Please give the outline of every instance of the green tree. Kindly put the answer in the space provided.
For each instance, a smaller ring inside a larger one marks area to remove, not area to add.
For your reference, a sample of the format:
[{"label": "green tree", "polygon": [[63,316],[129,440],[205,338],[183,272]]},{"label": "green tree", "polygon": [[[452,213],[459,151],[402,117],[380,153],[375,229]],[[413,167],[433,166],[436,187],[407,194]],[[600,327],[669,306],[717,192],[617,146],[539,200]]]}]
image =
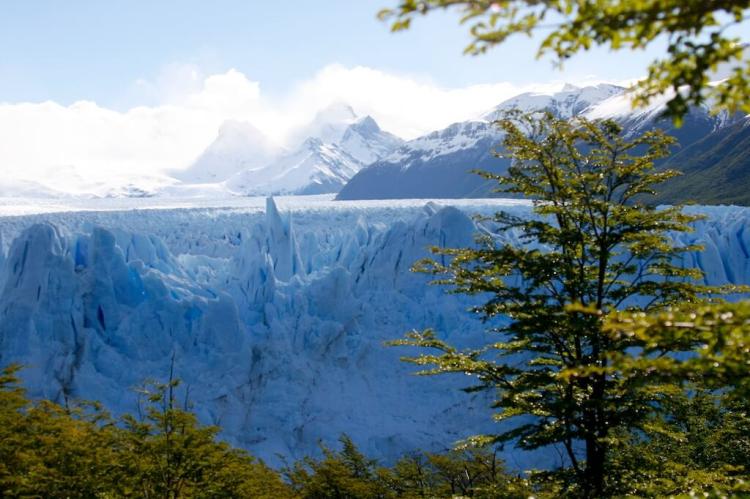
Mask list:
[{"label": "green tree", "polygon": [[268,468],[264,463],[256,461],[244,452],[216,440],[219,428],[199,425],[194,414],[178,406],[175,391],[179,384],[178,380],[171,379],[166,383],[148,383],[143,391],[147,399],[145,417],[141,419],[128,415],[123,418],[124,428],[121,432],[119,443],[120,449],[119,458],[126,479],[121,480],[117,485],[118,494],[127,497],[153,497],[174,499],[182,497],[211,498],[226,497],[291,498],[291,491],[282,481],[279,474]]},{"label": "green tree", "polygon": [[[467,53],[478,54],[504,42],[514,34],[544,33],[536,57],[552,54],[560,65],[567,59],[594,46],[605,46],[613,50],[628,49],[643,49],[663,39],[667,39],[667,54],[650,65],[647,77],[638,84],[637,102],[644,103],[670,89],[675,92],[668,104],[668,112],[678,120],[687,112],[689,105],[709,101],[719,109],[750,113],[750,61],[747,57],[747,40],[732,34],[732,26],[739,26],[735,31],[745,29],[750,7],[749,0],[727,0],[707,2],[678,0],[550,0],[399,0],[397,7],[381,11],[380,18],[392,20],[393,31],[407,29],[415,15],[428,13],[436,9],[453,8],[460,11],[462,23],[469,23],[472,42],[466,49]],[[710,85],[712,74],[721,66],[728,68],[728,76],[716,85]]]},{"label": "green tree", "polygon": [[673,308],[649,314],[629,311],[612,314],[606,319],[605,332],[618,340],[626,338],[641,351],[642,355],[611,355],[609,364],[624,376],[637,379],[647,375],[661,383],[686,383],[686,390],[676,391],[664,401],[666,417],[652,416],[642,432],[629,432],[627,441],[613,457],[611,474],[621,492],[644,496],[663,496],[681,494],[745,495],[750,494],[750,386],[750,302],[740,302]]},{"label": "green tree", "polygon": [[536,494],[526,480],[508,473],[503,462],[495,452],[484,449],[468,449],[461,451],[454,450],[442,453],[421,453],[404,456],[391,468],[381,473],[395,497],[408,499],[442,497],[509,498],[527,498]]},{"label": "green tree", "polygon": [[[442,276],[438,283],[450,286],[453,292],[477,295],[487,300],[474,310],[486,320],[496,319],[498,340],[479,349],[459,350],[439,339],[432,331],[414,332],[394,343],[437,350],[405,360],[429,367],[422,374],[465,373],[479,380],[472,390],[495,389],[496,420],[506,422],[499,434],[473,437],[468,444],[484,444],[512,441],[525,450],[560,444],[565,449],[573,478],[567,490],[597,498],[607,493],[605,475],[616,432],[640,427],[676,387],[648,376],[624,377],[610,363],[611,357],[633,355],[633,338],[612,336],[604,330],[606,315],[623,308],[648,311],[678,303],[697,303],[707,293],[721,291],[694,283],[701,272],[679,266],[680,255],[698,248],[676,244],[669,234],[688,231],[696,217],[682,213],[679,207],[656,208],[642,202],[656,185],[676,175],[671,171],[654,171],[653,162],[667,153],[672,140],[656,130],[634,138],[623,137],[621,127],[613,121],[559,120],[550,115],[511,115],[499,122],[505,133],[504,148],[513,161],[506,176],[484,175],[498,181],[501,191],[521,194],[533,200],[534,217],[520,217],[501,212],[485,222],[495,224],[497,235],[481,237],[476,247],[459,249],[432,248],[447,264],[428,259],[417,264],[416,270]],[[514,243],[502,237],[513,233]]]},{"label": "green tree", "polygon": [[359,451],[349,437],[345,435],[340,438],[341,450],[336,451],[324,446],[322,458],[318,459],[308,457],[287,468],[285,473],[298,497],[314,499],[344,498],[351,499],[404,499],[458,497],[493,498],[528,498],[534,492],[525,480],[508,473],[502,460],[493,452],[482,449],[474,449],[441,453],[420,453],[404,456],[392,467],[382,467]]},{"label": "green tree", "polygon": [[[724,391],[740,400],[750,400],[750,377],[747,370],[750,365],[750,302],[706,304],[700,306],[676,307],[651,313],[624,311],[612,314],[606,318],[605,332],[617,341],[627,340],[641,349],[643,356],[612,355],[609,361],[620,369],[638,377],[647,372],[657,372],[666,380],[688,380],[709,388]],[[659,355],[666,351],[682,355]]]},{"label": "green tree", "polygon": [[193,414],[176,406],[174,390],[179,384],[173,380],[165,384],[154,383],[147,385],[148,405],[143,420],[125,415],[120,426],[96,404],[79,404],[66,408],[49,401],[31,402],[26,396],[17,379],[18,366],[9,366],[0,373],[0,496],[5,497],[148,497],[171,498],[186,497],[203,498],[245,497],[276,499],[292,498],[292,492],[278,473],[244,452],[216,440],[217,428],[199,426]]},{"label": "green tree", "polygon": [[351,439],[343,434],[340,438],[342,448],[339,452],[322,445],[323,458],[319,459],[308,457],[286,468],[285,474],[289,482],[299,497],[309,499],[372,499],[393,497],[382,479],[376,461],[368,458],[359,451]]},{"label": "green tree", "polygon": [[11,366],[4,369],[0,378],[0,494],[4,497],[95,497],[104,495],[110,488],[110,484],[118,479],[113,429],[109,418],[96,404],[65,407],[46,401],[32,402],[27,399],[17,377],[19,366]]},{"label": "green tree", "polygon": [[19,471],[25,468],[25,456],[20,449],[25,440],[22,433],[23,423],[23,417],[22,410],[26,408],[28,403],[23,390],[18,383],[17,373],[20,367],[16,365],[11,365],[3,369],[0,373],[0,496],[12,496],[14,490],[18,487]]},{"label": "green tree", "polygon": [[618,495],[628,495],[642,497],[667,497],[683,494],[702,495],[706,494],[733,495],[750,493],[749,469],[750,433],[750,420],[747,416],[748,406],[746,401],[730,400],[694,385],[692,390],[678,392],[664,402],[666,413],[663,417],[655,418],[648,430],[623,434],[622,443],[612,454],[607,471],[612,491]]}]

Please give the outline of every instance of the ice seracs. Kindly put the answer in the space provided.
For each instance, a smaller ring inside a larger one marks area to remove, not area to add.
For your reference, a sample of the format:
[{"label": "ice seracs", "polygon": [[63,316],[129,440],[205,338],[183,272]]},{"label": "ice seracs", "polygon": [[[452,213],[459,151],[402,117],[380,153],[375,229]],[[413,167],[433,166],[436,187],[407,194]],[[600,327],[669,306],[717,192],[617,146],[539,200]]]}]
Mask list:
[{"label": "ice seracs", "polygon": [[[21,374],[29,394],[62,402],[73,399],[99,400],[114,414],[138,411],[137,387],[148,378],[165,379],[172,363],[202,423],[220,425],[223,437],[276,465],[280,454],[292,459],[319,452],[321,441],[332,446],[341,433],[347,433],[366,454],[388,462],[413,449],[440,450],[468,435],[496,430],[485,393],[466,394],[458,389],[472,383],[462,376],[431,378],[412,376],[415,367],[398,360],[406,352],[384,346],[385,341],[402,337],[405,331],[430,327],[459,347],[483,344],[493,337],[469,310],[480,298],[447,294],[443,288],[427,285],[431,277],[410,272],[411,264],[428,254],[429,246],[463,247],[474,243],[473,234],[484,226],[470,216],[505,209],[519,216],[529,216],[529,203],[503,200],[446,202],[324,203],[296,204],[293,212],[269,198],[253,209],[222,208],[81,212],[0,218],[0,236],[10,245],[0,271],[0,364],[19,362],[26,366]],[[679,234],[679,243],[704,245],[706,252],[684,254],[685,264],[703,269],[707,284],[750,284],[750,209],[733,207],[690,207],[691,211],[706,215],[692,234]],[[507,445],[501,455],[513,468],[541,467],[557,458],[552,449],[529,455]],[[520,244],[519,235],[511,231],[498,236],[505,242]]]}]

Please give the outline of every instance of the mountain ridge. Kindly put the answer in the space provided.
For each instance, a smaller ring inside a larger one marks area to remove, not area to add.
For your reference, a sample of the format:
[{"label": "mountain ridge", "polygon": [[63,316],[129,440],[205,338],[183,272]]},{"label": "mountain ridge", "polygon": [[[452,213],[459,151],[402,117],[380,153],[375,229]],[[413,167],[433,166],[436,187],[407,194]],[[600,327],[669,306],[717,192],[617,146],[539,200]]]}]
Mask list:
[{"label": "mountain ridge", "polygon": [[[513,108],[526,112],[549,110],[557,118],[581,116],[591,119],[614,119],[622,124],[627,136],[659,128],[674,136],[678,143],[673,152],[673,157],[661,162],[656,166],[680,169],[680,163],[687,164],[684,175],[663,185],[663,193],[656,197],[657,202],[723,202],[750,204],[750,159],[737,148],[714,147],[708,157],[713,159],[700,162],[690,157],[702,143],[704,149],[721,138],[729,130],[746,131],[741,126],[746,117],[724,113],[714,116],[707,107],[692,108],[679,128],[663,116],[665,99],[658,99],[646,108],[632,108],[632,96],[625,88],[614,85],[603,84],[589,87],[566,86],[559,92],[522,94],[508,99],[482,115],[484,120],[455,123],[446,128],[406,142],[391,155],[364,168],[347,183],[336,196],[340,200],[407,198],[457,198],[495,196],[496,183],[473,174],[472,170],[482,170],[497,174],[504,174],[511,162],[507,159],[494,157],[491,152],[500,145],[503,134],[488,121]],[[715,183],[709,182],[712,175],[725,175],[725,181]],[[730,178],[742,182],[742,188],[730,184]],[[722,189],[731,189],[732,196],[722,196]],[[732,174],[727,173],[730,163]],[[720,138],[711,138],[716,133]]]}]

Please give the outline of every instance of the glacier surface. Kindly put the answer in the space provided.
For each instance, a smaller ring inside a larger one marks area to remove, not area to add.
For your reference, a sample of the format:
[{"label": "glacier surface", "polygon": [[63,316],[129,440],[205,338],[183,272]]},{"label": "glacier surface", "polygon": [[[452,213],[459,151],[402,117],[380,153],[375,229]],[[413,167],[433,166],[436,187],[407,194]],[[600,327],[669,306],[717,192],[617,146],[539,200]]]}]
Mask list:
[{"label": "glacier surface", "polygon": [[[190,208],[144,200],[127,210],[115,200],[81,211],[29,213],[0,203],[0,236],[0,364],[24,363],[23,379],[31,395],[63,402],[74,398],[97,399],[116,414],[136,411],[139,401],[135,388],[149,378],[165,379],[173,359],[176,375],[183,380],[181,396],[187,398],[203,423],[220,425],[224,438],[275,464],[279,454],[293,459],[318,452],[320,441],[332,444],[341,433],[348,433],[366,453],[387,460],[412,449],[442,449],[468,434],[494,430],[485,394],[467,394],[457,389],[470,383],[464,377],[424,378],[409,375],[415,368],[398,360],[406,351],[383,345],[410,330],[431,327],[456,344],[468,346],[487,341],[484,325],[467,311],[473,299],[447,294],[408,268],[432,246],[469,246],[478,227],[471,215],[504,209],[527,215],[529,203],[518,200],[488,200],[337,202],[321,196],[308,198],[250,199]],[[707,250],[686,256],[686,264],[704,269],[707,283],[750,283],[750,210],[736,207],[691,207],[707,216],[694,233],[681,236],[685,243],[701,242]],[[554,462],[554,452],[527,453],[506,448],[505,457],[513,467],[526,468]]]}]

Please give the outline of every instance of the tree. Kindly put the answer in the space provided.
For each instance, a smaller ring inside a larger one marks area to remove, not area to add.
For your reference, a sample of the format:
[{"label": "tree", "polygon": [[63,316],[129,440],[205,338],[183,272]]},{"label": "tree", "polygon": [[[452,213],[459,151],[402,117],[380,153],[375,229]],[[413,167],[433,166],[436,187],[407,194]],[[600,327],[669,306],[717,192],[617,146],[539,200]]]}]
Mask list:
[{"label": "tree", "polygon": [[[549,0],[399,0],[397,8],[381,10],[379,17],[392,20],[393,31],[407,29],[415,15],[428,13],[436,9],[455,8],[461,10],[461,23],[469,23],[472,40],[465,52],[477,55],[504,42],[513,35],[546,32],[537,52],[537,57],[552,53],[560,66],[567,59],[594,46],[606,46],[613,50],[645,48],[664,38],[668,40],[667,54],[650,65],[647,77],[638,84],[637,103],[645,103],[671,89],[674,93],[667,105],[668,111],[677,121],[688,111],[689,105],[697,105],[707,101],[719,109],[750,113],[750,61],[747,57],[747,40],[730,34],[730,28],[740,25],[749,18],[750,0],[724,0],[708,2],[677,0]],[[721,66],[729,68],[727,76],[717,84],[711,85],[712,74]]]},{"label": "tree", "polygon": [[[750,302],[712,304],[694,307],[673,308],[650,314],[628,311],[610,315],[605,322],[605,332],[615,338],[627,338],[643,352],[640,356],[614,354],[609,361],[612,367],[627,377],[641,378],[648,373],[652,378],[659,377],[662,383],[685,383],[686,390],[675,392],[666,402],[666,417],[652,417],[644,432],[630,432],[628,445],[621,446],[614,457],[610,474],[618,482],[621,493],[642,496],[666,496],[681,493],[726,495],[747,495],[750,491],[750,380],[748,373],[750,362]],[[667,351],[672,352],[667,356],[659,354]]]},{"label": "tree", "polygon": [[16,375],[21,367],[13,365],[5,368],[0,376],[0,494],[4,497],[96,497],[110,491],[110,484],[120,479],[115,459],[116,453],[113,446],[114,436],[107,414],[102,412],[96,404],[65,407],[46,401],[32,403],[26,396]]},{"label": "tree", "polygon": [[376,461],[368,458],[358,450],[349,437],[344,435],[340,438],[341,450],[337,451],[322,446],[323,457],[319,459],[308,457],[285,469],[285,475],[299,498],[406,499],[446,497],[507,498],[526,498],[535,494],[526,481],[507,472],[503,461],[493,452],[482,449],[474,449],[441,453],[420,453],[404,456],[392,467],[379,467]]},{"label": "tree", "polygon": [[[648,314],[642,312],[626,311],[612,314],[606,319],[605,332],[618,341],[628,338],[642,349],[643,355],[637,357],[631,356],[613,355],[610,361],[620,369],[637,373],[658,371],[663,378],[674,380],[688,380],[706,387],[724,392],[740,400],[750,400],[750,377],[747,372],[750,361],[750,301],[735,303],[710,304],[697,307],[677,307]],[[665,351],[682,354],[665,356],[658,354]]]},{"label": "tree", "polygon": [[450,286],[453,292],[477,295],[487,300],[474,309],[485,321],[494,320],[498,341],[477,349],[461,351],[444,342],[431,331],[414,332],[394,344],[428,348],[437,352],[405,359],[428,368],[422,374],[465,373],[479,380],[470,390],[495,389],[495,418],[507,424],[497,435],[475,436],[467,443],[476,445],[514,441],[520,448],[531,449],[560,444],[565,450],[572,476],[567,490],[596,498],[606,494],[605,472],[617,430],[638,428],[670,395],[674,387],[646,375],[627,377],[610,364],[611,357],[631,355],[638,342],[606,333],[604,317],[621,309],[650,311],[672,305],[700,302],[706,294],[725,291],[695,284],[700,271],[679,266],[680,255],[698,248],[675,244],[669,233],[685,232],[697,217],[682,213],[679,207],[656,208],[644,203],[654,186],[676,175],[673,171],[654,171],[653,162],[667,154],[672,140],[657,130],[631,139],[623,137],[621,126],[612,121],[560,120],[552,116],[511,114],[499,122],[505,133],[504,148],[513,161],[506,176],[483,174],[499,182],[500,190],[532,198],[534,217],[518,217],[501,211],[485,223],[494,225],[494,232],[479,239],[477,247],[457,249],[432,248],[447,264],[430,259],[417,263],[416,270],[441,276],[437,283]]},{"label": "tree", "polygon": [[291,492],[278,475],[261,462],[257,462],[243,451],[215,440],[219,428],[199,425],[194,414],[180,407],[176,402],[175,390],[179,385],[179,380],[171,379],[166,383],[148,383],[143,391],[148,401],[144,418],[140,419],[130,415],[122,417],[125,427],[121,434],[119,459],[127,478],[118,483],[118,495],[129,497],[161,497],[175,499],[182,497],[210,498],[215,497],[239,497],[280,498],[291,497]]},{"label": "tree", "polygon": [[370,499],[393,497],[381,477],[376,461],[368,458],[358,450],[352,440],[347,435],[342,435],[339,440],[343,448],[338,452],[322,445],[323,458],[319,459],[308,457],[286,468],[285,474],[292,487],[299,497],[309,499],[343,499],[347,498]]},{"label": "tree", "polygon": [[217,428],[199,426],[193,414],[176,406],[174,389],[179,385],[176,380],[148,385],[148,403],[145,419],[124,416],[121,427],[94,403],[64,407],[49,401],[30,402],[20,386],[17,376],[19,366],[10,366],[0,371],[0,496],[5,497],[148,497],[173,498],[184,497],[207,498],[242,497],[282,499],[292,497],[292,493],[279,474],[243,451],[216,440]]}]

